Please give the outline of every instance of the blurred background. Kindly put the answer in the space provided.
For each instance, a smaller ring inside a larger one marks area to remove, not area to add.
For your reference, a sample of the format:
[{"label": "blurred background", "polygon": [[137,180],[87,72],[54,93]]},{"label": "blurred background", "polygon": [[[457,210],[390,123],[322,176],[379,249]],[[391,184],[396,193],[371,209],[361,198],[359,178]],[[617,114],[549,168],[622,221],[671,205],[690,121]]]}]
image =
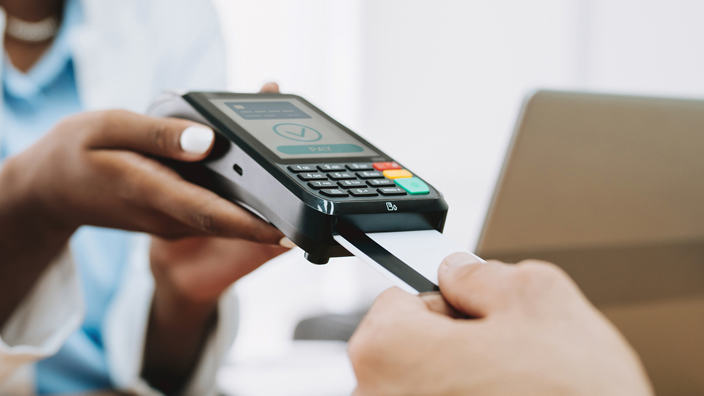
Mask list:
[{"label": "blurred background", "polygon": [[[435,185],[445,196],[450,208],[445,234],[456,242],[470,249],[474,248],[522,101],[533,89],[544,88],[700,98],[704,95],[704,2],[693,0],[535,0],[531,1],[387,0],[216,0],[228,48],[230,91],[256,92],[264,82],[277,81],[283,92],[301,95]],[[355,258],[334,259],[326,266],[315,266],[304,260],[301,250],[295,250],[271,262],[239,282],[236,287],[241,303],[241,319],[237,341],[218,379],[225,393],[235,395],[345,395],[354,388],[354,379],[341,342],[292,341],[296,324],[304,318],[328,313],[349,314],[365,310],[379,293],[391,284]]]}]

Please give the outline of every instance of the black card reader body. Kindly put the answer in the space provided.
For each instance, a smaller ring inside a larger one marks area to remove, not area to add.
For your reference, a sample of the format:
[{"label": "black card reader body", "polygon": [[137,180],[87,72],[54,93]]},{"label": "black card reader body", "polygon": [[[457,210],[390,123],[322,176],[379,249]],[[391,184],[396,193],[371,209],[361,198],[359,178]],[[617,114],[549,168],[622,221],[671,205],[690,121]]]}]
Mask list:
[{"label": "black card reader body", "polygon": [[380,150],[300,97],[287,94],[242,94],[222,92],[163,93],[151,106],[148,112],[151,116],[184,118],[211,126],[216,132],[216,144],[211,154],[204,161],[193,164],[172,164],[184,178],[206,188],[262,217],[279,229],[291,240],[306,252],[306,257],[311,263],[324,264],[332,257],[352,255],[333,239],[339,225],[351,226],[363,232],[382,232],[443,229],[448,207],[440,193]]}]

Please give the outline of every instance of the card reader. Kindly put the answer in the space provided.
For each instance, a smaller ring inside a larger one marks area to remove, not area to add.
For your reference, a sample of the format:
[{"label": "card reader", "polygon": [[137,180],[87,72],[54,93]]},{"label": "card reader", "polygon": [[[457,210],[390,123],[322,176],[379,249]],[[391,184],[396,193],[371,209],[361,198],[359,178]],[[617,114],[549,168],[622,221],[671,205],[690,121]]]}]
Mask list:
[{"label": "card reader", "polygon": [[[216,131],[216,144],[211,154],[203,162],[172,164],[182,176],[257,214],[275,226],[304,251],[307,259],[314,264],[326,264],[330,257],[350,256],[351,252],[336,241],[337,235],[375,249],[378,260],[395,256],[365,235],[372,233],[382,233],[429,230],[442,232],[448,208],[441,194],[429,184],[386,154],[299,96],[287,94],[245,94],[222,92],[165,93],[153,103],[147,113],[153,116],[184,118],[208,125]],[[436,285],[399,259],[393,261],[391,272],[418,291],[437,290]]]}]

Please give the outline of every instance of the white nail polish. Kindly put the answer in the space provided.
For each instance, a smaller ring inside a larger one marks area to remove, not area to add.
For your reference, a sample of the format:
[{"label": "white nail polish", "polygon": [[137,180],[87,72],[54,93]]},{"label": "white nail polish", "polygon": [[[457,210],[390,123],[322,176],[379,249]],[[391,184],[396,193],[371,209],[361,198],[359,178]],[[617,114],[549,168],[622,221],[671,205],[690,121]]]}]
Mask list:
[{"label": "white nail polish", "polygon": [[289,239],[290,238],[284,237],[279,241],[279,245],[283,247],[290,248],[294,248],[298,246]]},{"label": "white nail polish", "polygon": [[212,129],[201,126],[192,126],[185,129],[180,136],[180,144],[183,151],[193,154],[203,154],[209,149],[213,142],[214,138],[214,133]]}]

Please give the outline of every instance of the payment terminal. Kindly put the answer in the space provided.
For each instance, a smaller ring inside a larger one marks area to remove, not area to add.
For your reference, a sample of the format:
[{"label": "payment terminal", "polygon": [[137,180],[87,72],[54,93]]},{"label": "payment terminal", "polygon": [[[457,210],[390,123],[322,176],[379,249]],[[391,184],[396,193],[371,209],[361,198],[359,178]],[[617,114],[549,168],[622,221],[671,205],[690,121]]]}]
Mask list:
[{"label": "payment terminal", "polygon": [[[223,92],[190,92],[185,94],[167,93],[156,100],[147,112],[153,116],[185,118],[208,125],[216,131],[216,144],[210,156],[198,164],[173,164],[182,176],[255,213],[279,229],[305,252],[305,256],[311,263],[324,264],[332,257],[356,255],[375,265],[391,279],[409,291],[417,292],[437,290],[437,276],[433,277],[432,270],[415,269],[409,264],[418,254],[404,260],[401,256],[419,248],[419,241],[409,236],[430,232],[439,235],[445,223],[448,207],[441,194],[424,180],[383,152],[299,96],[287,94],[243,94]],[[388,246],[396,246],[404,253],[391,252],[379,243],[379,236],[383,236]],[[406,242],[417,245],[404,248]]]}]

